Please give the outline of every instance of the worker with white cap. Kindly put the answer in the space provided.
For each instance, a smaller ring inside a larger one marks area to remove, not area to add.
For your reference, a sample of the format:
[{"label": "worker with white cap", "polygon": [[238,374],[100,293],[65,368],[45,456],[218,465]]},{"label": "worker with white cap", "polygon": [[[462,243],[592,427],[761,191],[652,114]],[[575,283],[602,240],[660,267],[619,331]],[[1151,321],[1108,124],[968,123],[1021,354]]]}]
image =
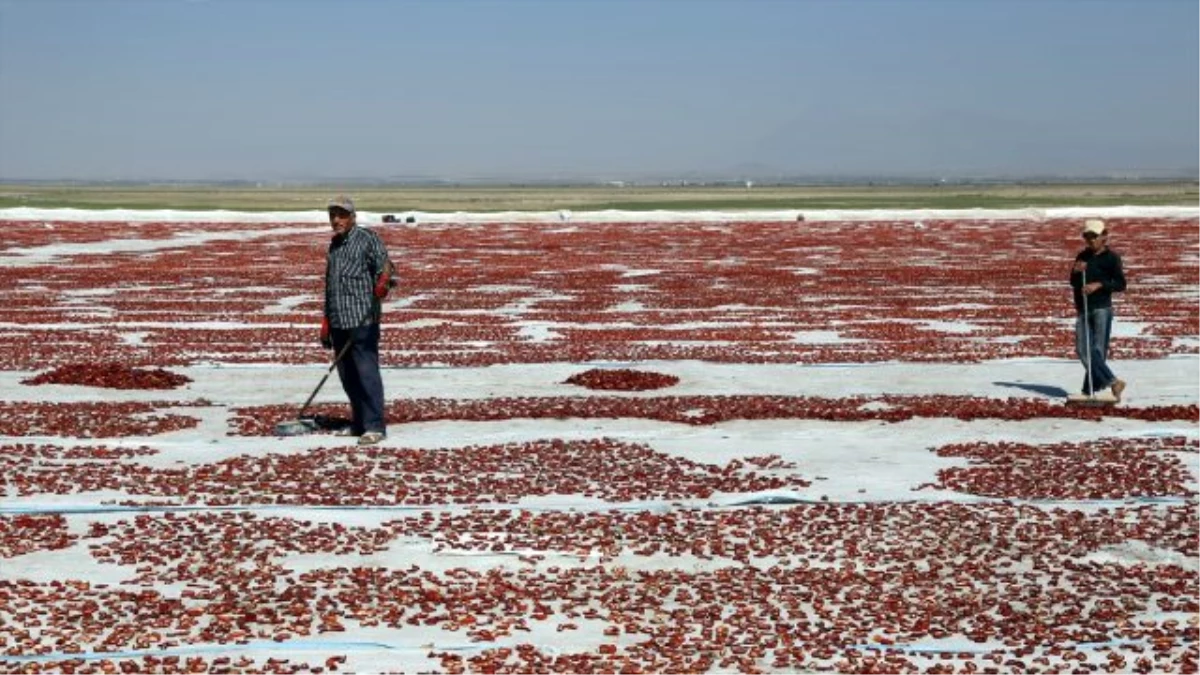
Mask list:
[{"label": "worker with white cap", "polygon": [[1085,242],[1085,248],[1077,254],[1070,276],[1077,316],[1076,323],[1076,351],[1086,370],[1082,392],[1085,396],[1094,397],[1096,393],[1111,387],[1112,397],[1119,401],[1127,384],[1113,373],[1108,364],[1109,345],[1113,320],[1112,294],[1126,290],[1126,281],[1120,255],[1108,247],[1109,230],[1104,220],[1090,219],[1085,222],[1081,234]]},{"label": "worker with white cap", "polygon": [[324,315],[320,335],[322,346],[334,350],[339,376],[351,405],[351,425],[337,434],[358,439],[358,445],[374,445],[386,439],[385,401],[379,362],[381,303],[396,284],[395,270],[385,245],[377,233],[358,225],[354,201],[346,195],[338,195],[329,201],[327,207],[332,236],[327,255],[325,278]]}]

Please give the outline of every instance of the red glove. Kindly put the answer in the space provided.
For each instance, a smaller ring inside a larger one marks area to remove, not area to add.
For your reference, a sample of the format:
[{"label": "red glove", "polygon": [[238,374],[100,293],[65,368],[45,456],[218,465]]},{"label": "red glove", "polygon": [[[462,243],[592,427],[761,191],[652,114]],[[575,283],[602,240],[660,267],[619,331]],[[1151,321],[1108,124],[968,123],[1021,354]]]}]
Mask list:
[{"label": "red glove", "polygon": [[326,316],[322,322],[320,330],[320,341],[322,346],[327,349],[332,349],[333,345],[331,337],[329,320]]},{"label": "red glove", "polygon": [[375,283],[374,290],[374,294],[378,299],[382,299],[386,298],[389,292],[396,284],[393,277],[395,267],[389,262],[386,267],[379,275]]}]

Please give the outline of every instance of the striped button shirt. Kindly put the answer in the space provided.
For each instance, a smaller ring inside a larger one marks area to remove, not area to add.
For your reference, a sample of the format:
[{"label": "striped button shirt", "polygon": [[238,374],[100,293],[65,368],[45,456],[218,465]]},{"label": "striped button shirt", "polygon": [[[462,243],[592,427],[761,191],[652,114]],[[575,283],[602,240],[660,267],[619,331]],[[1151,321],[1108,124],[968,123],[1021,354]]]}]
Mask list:
[{"label": "striped button shirt", "polygon": [[380,273],[388,264],[387,250],[379,236],[371,230],[355,225],[343,236],[333,236],[328,250],[325,283],[324,313],[333,329],[348,329],[379,322],[381,314],[381,304],[372,291]]}]

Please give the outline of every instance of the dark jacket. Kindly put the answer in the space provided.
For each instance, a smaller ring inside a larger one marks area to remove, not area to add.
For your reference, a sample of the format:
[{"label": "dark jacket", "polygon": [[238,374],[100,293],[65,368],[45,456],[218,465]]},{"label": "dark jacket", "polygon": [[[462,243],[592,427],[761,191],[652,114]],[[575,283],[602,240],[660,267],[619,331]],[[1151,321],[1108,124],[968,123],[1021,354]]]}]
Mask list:
[{"label": "dark jacket", "polygon": [[[1086,272],[1087,283],[1102,282],[1101,288],[1087,296],[1087,305],[1089,310],[1112,307],[1112,293],[1126,291],[1126,285],[1121,256],[1116,252],[1107,248],[1097,255],[1087,247],[1075,257],[1076,262],[1083,261],[1087,263]],[[1083,297],[1081,289],[1083,284],[1084,273],[1075,272],[1073,266],[1070,278],[1076,311],[1080,313],[1083,311]]]}]

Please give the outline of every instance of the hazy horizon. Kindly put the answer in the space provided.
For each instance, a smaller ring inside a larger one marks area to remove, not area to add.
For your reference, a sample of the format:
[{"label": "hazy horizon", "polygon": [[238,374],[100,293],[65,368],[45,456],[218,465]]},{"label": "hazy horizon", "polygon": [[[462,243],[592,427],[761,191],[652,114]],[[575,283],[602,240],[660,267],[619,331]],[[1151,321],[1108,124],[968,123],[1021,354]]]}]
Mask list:
[{"label": "hazy horizon", "polygon": [[142,0],[0,0],[0,180],[154,181],[475,180],[619,180],[763,177],[1194,177],[1200,170],[1200,4],[1186,0],[980,0],[962,3],[945,0],[688,0],[600,1],[462,0],[447,2]]}]

